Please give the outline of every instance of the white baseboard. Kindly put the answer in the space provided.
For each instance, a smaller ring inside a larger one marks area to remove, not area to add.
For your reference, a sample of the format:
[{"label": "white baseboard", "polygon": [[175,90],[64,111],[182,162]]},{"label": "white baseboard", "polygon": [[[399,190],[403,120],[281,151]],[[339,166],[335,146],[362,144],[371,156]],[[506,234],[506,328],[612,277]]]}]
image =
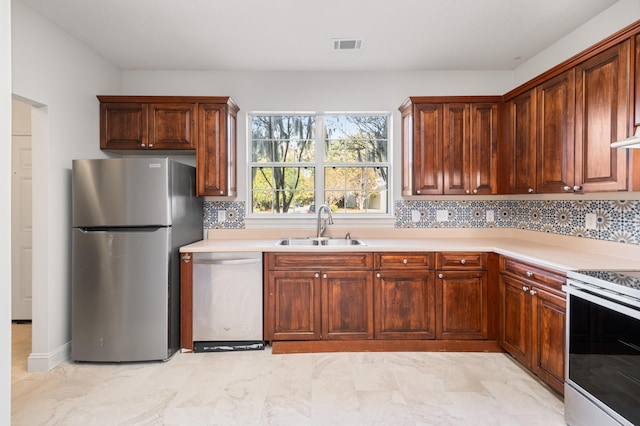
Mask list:
[{"label": "white baseboard", "polygon": [[71,342],[67,342],[53,351],[46,353],[31,353],[28,358],[28,363],[27,370],[30,372],[47,372],[64,362],[70,360],[71,350]]}]

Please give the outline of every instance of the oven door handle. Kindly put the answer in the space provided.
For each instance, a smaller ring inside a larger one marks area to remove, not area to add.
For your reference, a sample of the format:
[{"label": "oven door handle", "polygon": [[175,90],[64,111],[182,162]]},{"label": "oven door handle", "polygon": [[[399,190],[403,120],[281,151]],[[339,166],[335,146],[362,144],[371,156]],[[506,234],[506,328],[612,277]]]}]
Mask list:
[{"label": "oven door handle", "polygon": [[596,295],[570,285],[567,285],[562,287],[567,294],[589,301],[597,305],[599,305],[611,310],[640,320],[640,311],[627,306]]}]

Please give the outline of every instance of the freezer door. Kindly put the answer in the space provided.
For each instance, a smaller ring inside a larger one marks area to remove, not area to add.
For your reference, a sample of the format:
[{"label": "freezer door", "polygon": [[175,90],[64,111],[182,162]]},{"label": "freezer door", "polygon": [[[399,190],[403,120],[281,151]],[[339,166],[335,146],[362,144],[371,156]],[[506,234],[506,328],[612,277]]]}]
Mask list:
[{"label": "freezer door", "polygon": [[161,360],[168,358],[169,320],[169,247],[171,228],[143,229],[124,232],[103,231],[88,232],[73,228],[72,236],[72,360],[79,361],[116,362],[128,361]]},{"label": "freezer door", "polygon": [[121,159],[104,159],[72,160],[72,227],[107,227],[156,225],[165,226],[171,224],[171,206],[169,176],[169,160],[165,158],[125,158]]}]

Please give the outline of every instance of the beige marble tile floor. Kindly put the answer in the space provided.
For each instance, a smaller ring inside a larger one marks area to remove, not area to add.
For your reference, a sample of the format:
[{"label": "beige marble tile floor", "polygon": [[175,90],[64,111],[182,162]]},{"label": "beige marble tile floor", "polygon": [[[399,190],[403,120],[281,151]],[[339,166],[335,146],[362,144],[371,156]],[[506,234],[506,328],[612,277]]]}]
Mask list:
[{"label": "beige marble tile floor", "polygon": [[178,353],[165,363],[106,364],[64,363],[48,373],[26,373],[26,359],[30,345],[30,325],[13,324],[12,402],[12,425],[21,425],[380,425],[564,425],[562,400],[528,374],[506,355],[490,353],[335,353],[272,355],[270,350],[226,353],[186,354]]}]

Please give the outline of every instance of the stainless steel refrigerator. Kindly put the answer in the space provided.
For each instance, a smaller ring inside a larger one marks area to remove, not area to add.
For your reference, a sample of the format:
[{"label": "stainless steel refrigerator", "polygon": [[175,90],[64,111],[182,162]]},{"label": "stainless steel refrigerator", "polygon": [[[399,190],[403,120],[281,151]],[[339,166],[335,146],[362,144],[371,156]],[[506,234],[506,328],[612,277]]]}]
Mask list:
[{"label": "stainless steel refrigerator", "polygon": [[180,312],[179,247],[201,239],[203,234],[203,199],[195,196],[195,168],[166,158],[143,158],[76,160],[72,161],[72,359],[76,361],[119,362],[166,360],[179,348]]}]

